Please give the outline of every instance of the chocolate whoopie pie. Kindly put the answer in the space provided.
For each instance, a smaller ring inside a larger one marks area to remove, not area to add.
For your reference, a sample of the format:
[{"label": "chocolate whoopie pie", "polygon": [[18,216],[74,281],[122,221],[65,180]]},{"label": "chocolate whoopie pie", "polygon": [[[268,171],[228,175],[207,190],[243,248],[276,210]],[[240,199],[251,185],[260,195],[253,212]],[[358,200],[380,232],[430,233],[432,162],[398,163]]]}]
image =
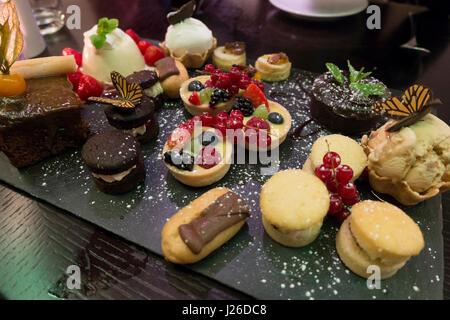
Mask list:
[{"label": "chocolate whoopie pie", "polygon": [[164,100],[163,90],[159,81],[159,77],[155,71],[145,70],[135,72],[125,78],[129,82],[135,83],[141,86],[147,96],[153,100],[155,106],[155,110],[159,110],[163,104]]},{"label": "chocolate whoopie pie", "polygon": [[155,106],[152,99],[144,95],[142,98],[141,103],[136,105],[135,108],[131,109],[118,108],[112,105],[105,105],[104,110],[105,114],[110,125],[135,137],[142,144],[156,137],[159,131],[159,124],[155,112]]},{"label": "chocolate whoopie pie", "polygon": [[387,87],[380,81],[373,77],[367,76],[357,81],[357,85],[361,86],[367,85],[385,89],[378,91],[382,94],[364,94],[355,88],[350,79],[350,72],[344,71],[341,73],[343,83],[339,83],[335,77],[331,72],[327,72],[317,77],[313,83],[310,109],[312,117],[321,124],[332,131],[339,132],[346,134],[354,134],[368,131],[375,127],[383,117],[380,114],[371,110],[371,106],[378,102],[383,101],[391,97],[391,94]]},{"label": "chocolate whoopie pie", "polygon": [[114,195],[126,193],[136,188],[141,182],[145,180],[146,171],[140,148],[140,144],[133,136],[117,130],[113,130],[100,133],[95,135],[86,142],[82,149],[82,158],[86,165],[92,173],[94,181],[99,190],[105,193]]}]

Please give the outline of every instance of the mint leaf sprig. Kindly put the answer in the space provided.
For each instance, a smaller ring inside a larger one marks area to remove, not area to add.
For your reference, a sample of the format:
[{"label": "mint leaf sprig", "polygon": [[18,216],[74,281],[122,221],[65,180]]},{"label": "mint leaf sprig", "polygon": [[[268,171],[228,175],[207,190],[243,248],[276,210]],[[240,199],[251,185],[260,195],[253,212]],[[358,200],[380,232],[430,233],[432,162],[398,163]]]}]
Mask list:
[{"label": "mint leaf sprig", "polygon": [[[373,73],[371,72],[364,73],[364,66],[358,71],[352,66],[349,60],[347,60],[348,67],[349,71],[349,88],[354,91],[360,93],[364,98],[368,98],[371,95],[384,95],[386,92],[385,88],[382,84],[378,83],[363,83],[359,82]],[[339,67],[332,63],[326,63],[327,68],[339,84],[343,86],[348,82],[345,77],[340,70]]]},{"label": "mint leaf sprig", "polygon": [[110,33],[118,27],[119,23],[118,19],[112,18],[114,19],[109,19],[105,17],[100,19],[99,20],[97,26],[97,33],[90,36],[91,41],[94,46],[97,50],[100,50],[103,46],[106,41],[106,35]]}]

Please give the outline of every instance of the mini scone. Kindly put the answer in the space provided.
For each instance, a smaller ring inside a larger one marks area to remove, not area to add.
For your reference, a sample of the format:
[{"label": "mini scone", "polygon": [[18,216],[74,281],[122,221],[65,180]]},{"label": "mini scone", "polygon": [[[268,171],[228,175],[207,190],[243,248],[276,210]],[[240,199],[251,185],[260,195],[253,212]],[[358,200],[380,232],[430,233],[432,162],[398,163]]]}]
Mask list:
[{"label": "mini scone", "polygon": [[184,65],[178,60],[170,57],[166,57],[157,61],[155,64],[156,70],[158,74],[160,82],[165,94],[171,99],[175,99],[180,97],[180,89],[182,85],[185,81],[189,79],[188,73]]},{"label": "mini scone", "polygon": [[82,158],[86,165],[92,173],[94,182],[100,191],[109,194],[122,194],[130,191],[136,188],[139,184],[145,180],[146,168],[141,154],[139,142],[132,136],[117,130],[112,130],[97,134],[90,138],[85,144],[82,149]]},{"label": "mini scone", "polygon": [[363,172],[367,165],[367,157],[362,147],[354,140],[345,136],[337,134],[323,136],[316,140],[312,147],[310,155],[303,166],[303,169],[313,174],[315,169],[323,163],[323,158],[326,153],[330,151],[338,153],[340,156],[342,165],[348,165],[353,171],[353,177],[350,182],[352,182],[358,179]]},{"label": "mini scone", "polygon": [[258,58],[254,66],[261,75],[261,79],[267,81],[271,82],[280,81],[284,80],[288,78],[290,74],[292,65],[289,61],[288,56],[284,53],[278,53],[274,54],[270,54],[264,55]]},{"label": "mini scone", "polygon": [[320,232],[323,220],[327,214],[330,203],[328,191],[323,183],[316,177],[304,171],[291,169],[279,172],[273,176],[266,182],[262,188],[260,198],[260,205],[262,216],[263,226],[270,237],[281,244],[290,247],[299,247],[308,245],[316,239]]},{"label": "mini scone", "polygon": [[204,23],[197,19],[191,17],[195,9],[195,1],[190,1],[184,5],[176,12],[169,13],[167,17],[170,24],[167,31],[164,42],[160,44],[166,55],[179,60],[187,68],[200,68],[211,55],[217,46],[217,40],[213,36],[211,31]]},{"label": "mini scone", "polygon": [[225,46],[221,46],[215,49],[212,57],[213,65],[218,68],[224,71],[229,71],[234,65],[245,66],[246,64],[246,47],[244,42],[237,41],[235,42],[230,42],[225,44]]},{"label": "mini scone", "polygon": [[[233,100],[231,95],[227,94],[227,96],[222,98],[220,102],[214,105],[211,105],[210,98],[215,89],[211,88],[205,88],[205,83],[210,80],[210,76],[199,76],[187,80],[182,84],[180,89],[179,94],[183,102],[186,109],[191,115],[196,116],[202,115],[204,113],[210,113],[216,115],[221,112],[226,112],[230,111],[233,106]],[[194,103],[189,100],[194,91],[199,95],[199,103]],[[200,99],[203,97],[203,93],[200,92],[204,90],[208,91],[212,91],[204,96],[208,96],[206,100]],[[226,101],[222,101],[225,99]],[[198,90],[191,90],[196,89]]]},{"label": "mini scone", "polygon": [[374,131],[368,136],[363,136],[362,144],[368,156],[369,182],[375,191],[388,194],[404,205],[415,205],[450,189],[450,127],[443,121],[429,113],[419,121],[396,132],[387,132],[388,128],[398,121],[390,119],[385,125]]},{"label": "mini scone", "polygon": [[191,264],[200,261],[231,239],[242,227],[250,214],[249,208],[245,202],[240,196],[225,188],[216,188],[210,190],[195,200],[175,214],[165,225],[162,231],[162,240],[161,245],[164,256],[168,261],[179,264]]},{"label": "mini scone", "polygon": [[[168,168],[173,177],[182,183],[194,187],[202,187],[210,185],[222,179],[227,173],[231,166],[233,146],[230,142],[217,133],[216,129],[204,126],[198,126],[189,128],[186,124],[182,124],[175,129],[164,146],[162,155],[164,163]],[[193,119],[187,121],[193,126]]]},{"label": "mini scone", "polygon": [[411,256],[415,256],[419,254],[424,247],[424,241],[422,233],[417,224],[406,214],[400,209],[386,202],[370,201],[363,201],[353,206],[350,215],[341,226],[336,239],[336,246],[338,254],[345,265],[352,271],[361,277],[368,278],[372,273],[368,273],[368,267],[375,265],[380,268],[381,275],[381,279],[385,279],[394,275],[398,270],[404,266]]}]

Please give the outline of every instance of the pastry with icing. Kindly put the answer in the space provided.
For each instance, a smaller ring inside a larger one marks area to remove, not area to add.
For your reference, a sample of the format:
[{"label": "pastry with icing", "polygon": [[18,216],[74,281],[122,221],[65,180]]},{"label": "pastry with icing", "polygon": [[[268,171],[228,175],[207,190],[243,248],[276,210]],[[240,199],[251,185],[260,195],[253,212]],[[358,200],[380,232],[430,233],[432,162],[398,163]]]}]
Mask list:
[{"label": "pastry with icing", "polygon": [[381,280],[391,277],[403,267],[412,256],[417,256],[424,247],[424,238],[418,225],[405,213],[397,207],[386,202],[372,201],[362,201],[352,207],[350,216],[342,224],[336,238],[337,253],[344,264],[353,272],[363,278],[367,278],[373,275],[373,269],[369,269],[370,266],[377,266],[380,271]]},{"label": "pastry with icing", "polygon": [[238,41],[234,41],[236,42],[231,42],[227,43],[223,46],[217,47],[214,51],[212,58],[213,65],[217,68],[227,72],[235,65],[244,66],[246,65],[246,47],[244,42]]},{"label": "pastry with icing", "polygon": [[171,99],[175,99],[180,97],[180,89],[185,81],[189,79],[188,73],[185,67],[180,60],[169,57],[164,58],[159,60],[155,63],[156,71],[159,77],[160,82],[165,95]]},{"label": "pastry with icing", "polygon": [[183,63],[186,68],[199,68],[203,66],[206,60],[210,57],[217,45],[217,41],[214,37],[210,29],[201,21],[191,17],[195,10],[195,1],[190,1],[181,7],[178,11],[169,13],[167,17],[170,25],[165,36],[165,41],[159,45],[164,51],[166,55],[179,60]]},{"label": "pastry with icing", "polygon": [[316,239],[320,232],[323,220],[327,214],[330,204],[329,195],[325,186],[320,179],[311,174],[301,170],[290,169],[278,172],[267,181],[262,188],[260,196],[260,203],[263,225],[268,235],[274,240],[285,246],[292,247],[300,247],[308,245]]},{"label": "pastry with icing", "polygon": [[292,65],[287,55],[281,52],[282,53],[267,54],[262,56],[258,58],[254,66],[261,75],[261,79],[265,81],[272,82],[280,81],[285,80],[289,77],[291,70]]},{"label": "pastry with icing", "polygon": [[166,260],[178,264],[191,264],[199,261],[203,259],[219,248],[233,237],[242,227],[250,215],[250,211],[248,206],[240,196],[228,189],[224,188],[216,188],[208,191],[175,214],[165,225],[162,231],[162,238],[161,247]]}]

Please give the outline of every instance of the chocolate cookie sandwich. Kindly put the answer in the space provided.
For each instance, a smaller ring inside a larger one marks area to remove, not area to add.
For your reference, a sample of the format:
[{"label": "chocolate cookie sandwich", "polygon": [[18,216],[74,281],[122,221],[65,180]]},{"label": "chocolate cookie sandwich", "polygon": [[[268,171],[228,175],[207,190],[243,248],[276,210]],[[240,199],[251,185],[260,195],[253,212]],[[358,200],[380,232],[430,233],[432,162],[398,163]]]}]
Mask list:
[{"label": "chocolate cookie sandwich", "polygon": [[99,190],[108,194],[121,194],[126,193],[136,188],[139,184],[145,180],[146,170],[140,149],[140,145],[134,137],[128,134],[115,130],[111,130],[95,135],[86,142],[82,149],[82,158],[86,165],[92,173],[93,179]]},{"label": "chocolate cookie sandwich", "polygon": [[331,63],[327,63],[327,67],[329,71],[317,77],[313,83],[310,108],[312,117],[318,122],[333,131],[340,132],[346,134],[353,134],[367,131],[376,126],[382,117],[379,113],[375,112],[371,109],[372,105],[390,98],[391,93],[383,83],[375,78],[370,76],[371,72],[363,73],[364,68],[357,72],[348,61],[349,71],[342,71],[335,65]]},{"label": "chocolate cookie sandwich", "polygon": [[[104,111],[107,119],[110,125],[118,129],[135,137],[141,144],[157,137],[159,130],[159,124],[155,112],[155,105],[153,99],[144,94],[142,87],[135,82],[130,82],[117,72],[111,72],[111,79],[119,95],[117,98],[93,97],[89,98],[90,101],[104,103]],[[139,78],[136,75],[135,79]]]},{"label": "chocolate cookie sandwich", "polygon": [[127,82],[131,82],[141,86],[146,96],[150,97],[153,102],[155,106],[155,110],[159,110],[164,102],[164,91],[157,73],[155,72],[157,71],[145,70],[134,72],[134,73],[126,77]]}]

